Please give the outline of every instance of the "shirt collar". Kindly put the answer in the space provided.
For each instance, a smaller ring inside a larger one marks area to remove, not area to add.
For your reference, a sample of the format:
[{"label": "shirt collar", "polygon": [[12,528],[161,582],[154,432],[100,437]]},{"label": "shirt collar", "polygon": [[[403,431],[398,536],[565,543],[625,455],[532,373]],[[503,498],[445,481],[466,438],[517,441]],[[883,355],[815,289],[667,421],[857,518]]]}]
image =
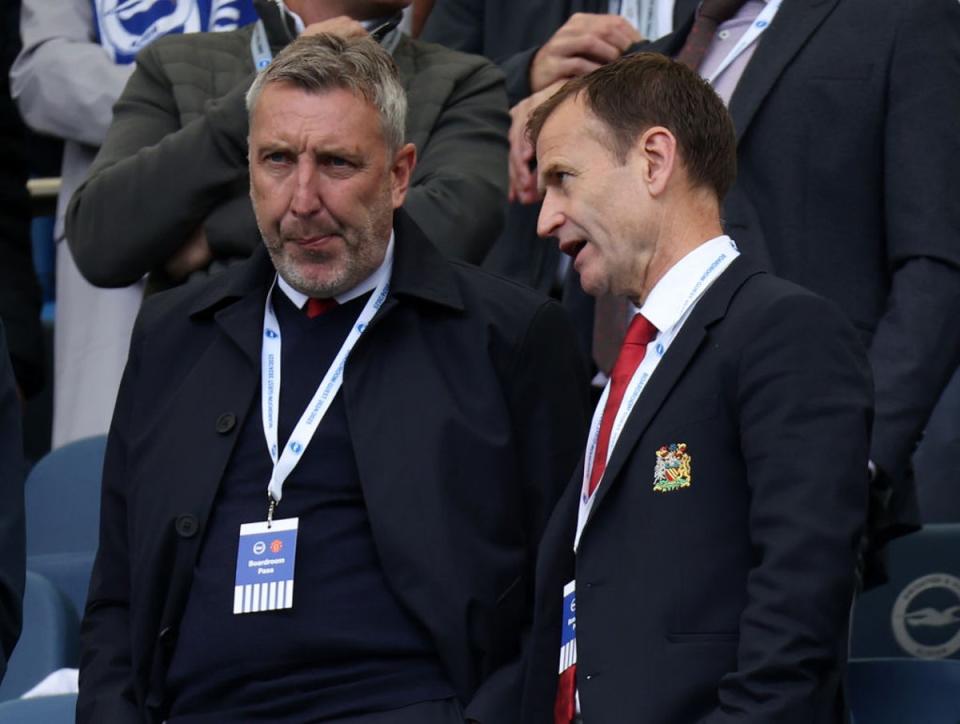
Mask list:
[{"label": "shirt collar", "polygon": [[682,321],[685,315],[722,271],[716,269],[719,263],[724,268],[740,254],[735,244],[727,235],[721,235],[701,244],[691,251],[667,271],[650,292],[640,311],[660,332],[669,330]]},{"label": "shirt collar", "polygon": [[[380,266],[365,279],[349,290],[334,297],[339,304],[344,304],[374,290],[384,278],[389,279],[392,271],[394,250],[394,233],[391,229],[391,234],[383,260]],[[283,277],[277,274],[277,285],[297,308],[302,309],[308,300],[309,296],[292,287]]]}]

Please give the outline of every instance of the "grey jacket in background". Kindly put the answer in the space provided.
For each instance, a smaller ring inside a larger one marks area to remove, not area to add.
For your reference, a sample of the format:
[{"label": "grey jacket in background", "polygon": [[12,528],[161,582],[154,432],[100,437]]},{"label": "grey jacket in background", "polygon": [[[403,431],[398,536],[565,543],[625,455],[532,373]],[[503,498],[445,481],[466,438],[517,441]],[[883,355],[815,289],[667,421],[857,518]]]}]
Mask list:
[{"label": "grey jacket in background", "polygon": [[[247,146],[248,121],[243,97],[254,75],[250,43],[253,25],[235,31],[164,37],[139,54],[137,67],[114,110],[114,120],[88,178],[77,191],[67,213],[68,239],[79,269],[94,285],[122,286],[160,268],[202,224],[216,262],[246,257],[261,243],[248,195]],[[479,263],[500,232],[505,208],[509,120],[503,76],[489,61],[401,36],[392,52],[409,99],[407,139],[418,147],[418,161],[404,208],[446,257]],[[266,23],[274,53],[283,45],[283,30]]]},{"label": "grey jacket in background", "polygon": [[25,123],[35,131],[64,139],[64,152],[61,174],[62,184],[57,206],[55,237],[58,241],[63,239],[63,219],[68,202],[75,188],[83,179],[110,125],[113,104],[119,96],[133,69],[132,65],[117,65],[96,42],[94,17],[90,0],[23,0],[21,19],[22,50],[11,69],[11,90]]}]

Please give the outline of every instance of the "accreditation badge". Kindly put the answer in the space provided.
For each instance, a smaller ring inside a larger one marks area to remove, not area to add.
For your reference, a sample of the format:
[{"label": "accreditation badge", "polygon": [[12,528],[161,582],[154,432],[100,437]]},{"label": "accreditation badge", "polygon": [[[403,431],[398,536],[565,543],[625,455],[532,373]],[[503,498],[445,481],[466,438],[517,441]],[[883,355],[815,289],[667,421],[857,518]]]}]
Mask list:
[{"label": "accreditation badge", "polygon": [[242,614],[293,608],[294,579],[298,518],[244,524],[240,525],[233,614]]},{"label": "accreditation badge", "polygon": [[562,674],[576,664],[577,660],[576,633],[576,616],[575,581],[571,581],[564,586],[563,597],[560,655],[559,660],[559,674]]}]

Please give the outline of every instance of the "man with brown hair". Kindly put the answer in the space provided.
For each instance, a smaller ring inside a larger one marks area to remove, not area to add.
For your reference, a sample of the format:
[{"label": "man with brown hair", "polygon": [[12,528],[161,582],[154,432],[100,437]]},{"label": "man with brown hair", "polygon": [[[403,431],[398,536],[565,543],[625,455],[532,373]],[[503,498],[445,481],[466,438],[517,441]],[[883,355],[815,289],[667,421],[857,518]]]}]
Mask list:
[{"label": "man with brown hair", "polygon": [[735,176],[735,138],[731,120],[716,93],[694,71],[662,56],[640,53],[570,82],[535,113],[530,124],[544,197],[538,232],[557,238],[589,294],[625,297],[638,308],[594,416],[582,462],[547,527],[538,563],[535,618],[522,717],[525,724],[569,723],[578,717],[588,724],[711,722],[826,724],[843,721],[841,676],[857,546],[865,515],[867,483],[866,457],[872,411],[870,371],[855,331],[833,304],[753,266],[721,230],[720,205]]}]

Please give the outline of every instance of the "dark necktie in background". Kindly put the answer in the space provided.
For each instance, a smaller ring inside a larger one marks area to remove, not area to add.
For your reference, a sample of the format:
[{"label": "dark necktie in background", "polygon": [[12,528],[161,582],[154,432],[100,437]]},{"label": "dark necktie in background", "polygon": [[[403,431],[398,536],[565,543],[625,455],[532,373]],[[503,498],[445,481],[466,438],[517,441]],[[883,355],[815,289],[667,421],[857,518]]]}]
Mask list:
[{"label": "dark necktie in background", "polygon": [[692,27],[682,47],[675,57],[677,61],[686,65],[695,71],[698,71],[719,25],[733,17],[747,0],[703,0],[698,10]]}]

